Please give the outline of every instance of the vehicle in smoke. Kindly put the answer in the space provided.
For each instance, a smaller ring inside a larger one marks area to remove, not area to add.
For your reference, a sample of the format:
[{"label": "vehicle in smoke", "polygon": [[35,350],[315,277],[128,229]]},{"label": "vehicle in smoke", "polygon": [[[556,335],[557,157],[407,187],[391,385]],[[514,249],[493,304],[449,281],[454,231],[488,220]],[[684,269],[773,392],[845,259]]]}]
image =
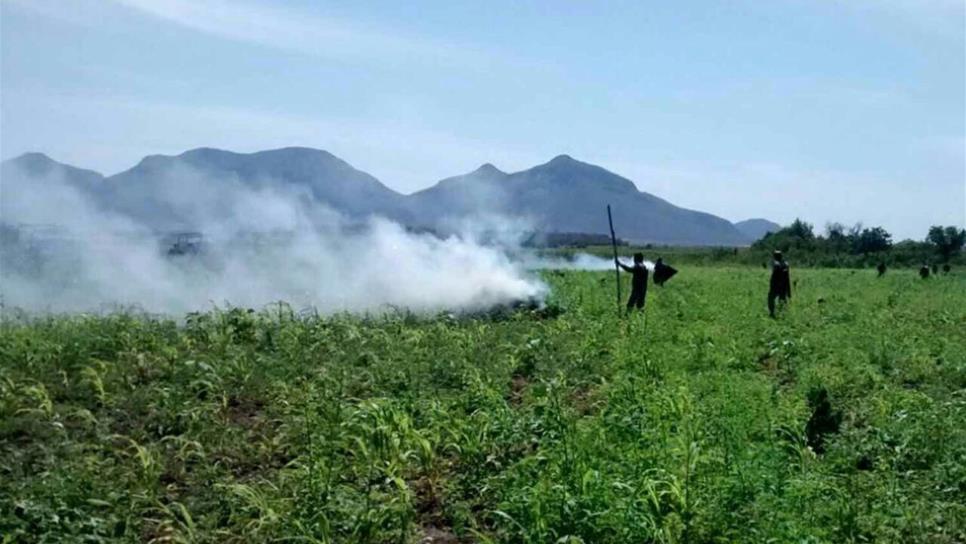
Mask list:
[{"label": "vehicle in smoke", "polygon": [[171,257],[190,255],[197,255],[201,253],[205,242],[204,237],[201,232],[177,232],[168,235],[163,243],[167,246],[166,254]]}]

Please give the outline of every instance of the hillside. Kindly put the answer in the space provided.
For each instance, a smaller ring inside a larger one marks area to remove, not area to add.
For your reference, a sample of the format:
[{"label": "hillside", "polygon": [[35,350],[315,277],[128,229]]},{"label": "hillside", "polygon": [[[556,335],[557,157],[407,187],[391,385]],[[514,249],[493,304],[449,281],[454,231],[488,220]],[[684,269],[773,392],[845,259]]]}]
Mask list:
[{"label": "hillside", "polygon": [[505,173],[488,164],[466,175],[445,179],[433,187],[413,194],[409,203],[412,215],[425,221],[440,222],[477,213],[492,212],[527,219],[535,229],[548,232],[574,232],[605,234],[609,232],[606,213],[607,203],[613,207],[615,224],[621,237],[634,242],[691,245],[745,245],[749,240],[728,221],[710,214],[681,208],[646,192],[639,191],[633,182],[598,166],[581,162],[566,155],[561,155],[544,164],[516,173]]},{"label": "hillside", "polygon": [[766,219],[758,218],[754,218],[734,223],[735,227],[747,237],[752,240],[757,240],[763,237],[770,232],[777,232],[782,226]]},{"label": "hillside", "polygon": [[114,206],[155,226],[175,223],[189,226],[194,220],[186,210],[207,194],[213,194],[218,199],[235,184],[248,189],[276,189],[302,195],[351,217],[381,215],[405,222],[408,218],[400,215],[403,196],[388,188],[372,176],[355,168],[326,151],[306,148],[291,147],[245,154],[207,148],[194,149],[176,156],[154,155],[146,157],[135,167],[106,179]]},{"label": "hillside", "polygon": [[711,214],[682,208],[637,188],[632,181],[603,168],[562,155],[546,163],[519,172],[507,173],[488,163],[468,174],[447,178],[426,189],[409,195],[398,194],[375,178],[327,152],[298,146],[252,153],[239,153],[209,148],[194,149],[175,156],[151,154],[132,168],[107,178],[95,172],[64,165],[39,154],[29,154],[3,162],[4,177],[9,179],[15,172],[31,179],[54,175],[91,196],[98,206],[128,215],[153,228],[165,230],[198,227],[207,218],[198,216],[208,210],[228,206],[224,196],[237,193],[236,188],[283,190],[331,208],[353,219],[377,215],[391,218],[411,227],[446,231],[467,220],[496,215],[517,219],[527,228],[546,233],[609,234],[605,208],[611,204],[619,236],[632,242],[683,245],[746,245],[757,237],[755,228],[773,224],[763,220],[743,221],[741,228]]},{"label": "hillside", "polygon": [[92,194],[101,192],[104,187],[104,176],[95,171],[79,168],[56,161],[42,153],[34,152],[24,154],[12,159],[0,162],[0,179],[4,180],[6,185],[40,179],[52,179],[66,184],[80,191]]}]

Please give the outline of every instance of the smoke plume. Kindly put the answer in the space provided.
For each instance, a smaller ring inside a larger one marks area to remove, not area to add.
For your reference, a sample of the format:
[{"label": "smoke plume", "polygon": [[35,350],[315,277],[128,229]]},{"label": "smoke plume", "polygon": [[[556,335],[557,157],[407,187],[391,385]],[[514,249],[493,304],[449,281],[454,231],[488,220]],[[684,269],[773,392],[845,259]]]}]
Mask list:
[{"label": "smoke plume", "polygon": [[[128,204],[126,211],[115,209],[96,195],[104,191],[79,188],[54,174],[39,179],[6,170],[0,185],[0,294],[4,308],[20,308],[33,312],[99,311],[131,306],[150,312],[176,314],[226,305],[258,308],[282,300],[297,308],[315,308],[322,312],[379,312],[395,306],[417,312],[478,309],[524,299],[542,298],[548,289],[537,277],[495,245],[481,243],[472,232],[441,237],[410,232],[398,224],[379,218],[349,219],[318,203],[303,191],[265,182],[254,187],[232,179],[212,179],[194,171],[175,171],[162,187],[127,187],[110,198]],[[203,233],[203,243],[180,255],[171,255],[172,232],[188,230]]]},{"label": "smoke plume", "polygon": [[[604,271],[614,270],[615,266],[613,260],[599,257],[586,253],[578,253],[568,256],[540,256],[528,253],[520,256],[520,262],[529,270],[547,269],[552,270],[571,270]],[[644,260],[643,265],[652,272],[655,264],[649,260]],[[627,265],[631,265],[632,261],[622,256],[622,262]]]}]

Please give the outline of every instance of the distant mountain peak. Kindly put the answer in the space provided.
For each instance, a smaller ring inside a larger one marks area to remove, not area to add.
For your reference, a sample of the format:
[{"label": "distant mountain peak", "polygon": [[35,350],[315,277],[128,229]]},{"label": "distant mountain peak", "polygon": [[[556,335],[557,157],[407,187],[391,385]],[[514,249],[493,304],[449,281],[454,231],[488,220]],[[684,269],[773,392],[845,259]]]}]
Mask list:
[{"label": "distant mountain peak", "polygon": [[260,151],[256,153],[262,154],[283,153],[302,153],[313,154],[332,155],[329,152],[321,149],[304,146],[286,146],[284,147]]},{"label": "distant mountain peak", "polygon": [[574,158],[567,154],[560,154],[544,164],[534,167],[535,169],[559,171],[568,171],[586,173],[593,171],[610,172],[596,165],[584,162]]},{"label": "distant mountain peak", "polygon": [[506,173],[501,170],[490,163],[485,163],[479,167],[470,174],[472,175],[506,175]]},{"label": "distant mountain peak", "polygon": [[580,164],[584,164],[567,154],[560,154],[550,160],[547,164],[550,165],[565,165]]},{"label": "distant mountain peak", "polygon": [[274,149],[261,151],[249,154],[262,157],[267,156],[294,157],[323,157],[327,159],[334,159],[340,162],[345,162],[326,150],[315,148],[300,146],[290,146]]},{"label": "distant mountain peak", "polygon": [[4,167],[10,166],[16,168],[33,176],[40,176],[49,174],[53,172],[63,173],[66,172],[81,178],[86,182],[96,181],[103,177],[100,173],[90,170],[78,168],[58,161],[41,152],[28,152],[14,158],[3,161]]},{"label": "distant mountain peak", "polygon": [[558,185],[605,186],[611,189],[625,193],[638,193],[638,189],[632,181],[596,165],[580,161],[567,154],[561,154],[547,162],[520,173],[510,175],[527,174],[537,175],[547,183]]},{"label": "distant mountain peak", "polygon": [[198,148],[190,149],[179,154],[178,157],[203,157],[215,155],[234,155],[238,153],[211,147],[200,147]]},{"label": "distant mountain peak", "polygon": [[[297,157],[320,156],[328,158],[337,158],[325,150],[315,148],[300,146],[288,146],[279,148],[250,152],[240,152],[211,147],[200,147],[187,150],[176,156],[178,158],[182,158],[192,160],[208,160],[226,157],[264,157],[269,156],[292,157]],[[171,158],[175,156],[161,155],[152,155],[148,157],[164,157]]]},{"label": "distant mountain peak", "polygon": [[39,152],[28,152],[3,162],[16,165],[29,171],[46,170],[58,166],[62,166],[62,164],[43,153]]},{"label": "distant mountain peak", "polygon": [[36,161],[53,162],[58,162],[51,158],[47,155],[41,152],[27,152],[10,160],[18,162]]},{"label": "distant mountain peak", "polygon": [[583,168],[591,165],[577,160],[569,155],[563,154],[565,155],[558,155],[545,163],[535,167],[536,168],[567,169]]},{"label": "distant mountain peak", "polygon": [[177,210],[166,199],[163,187],[186,177],[198,180],[213,188],[232,190],[239,187],[247,187],[257,190],[277,190],[284,194],[292,193],[312,199],[353,219],[378,214],[402,222],[407,221],[401,195],[385,186],[374,177],[353,167],[327,151],[305,147],[291,147],[242,153],[209,147],[199,147],[174,155],[152,155],[144,158],[137,166],[107,178],[113,192],[112,201],[116,208],[132,216],[145,217],[152,228],[167,228],[171,225],[185,225],[198,221],[189,210]]},{"label": "distant mountain peak", "polygon": [[132,170],[140,168],[152,170],[165,169],[180,162],[200,168],[207,169],[211,168],[232,170],[247,165],[267,165],[266,160],[274,165],[285,164],[329,163],[346,168],[352,167],[328,151],[313,148],[293,146],[246,153],[211,147],[193,148],[176,155],[155,154],[146,156]]}]

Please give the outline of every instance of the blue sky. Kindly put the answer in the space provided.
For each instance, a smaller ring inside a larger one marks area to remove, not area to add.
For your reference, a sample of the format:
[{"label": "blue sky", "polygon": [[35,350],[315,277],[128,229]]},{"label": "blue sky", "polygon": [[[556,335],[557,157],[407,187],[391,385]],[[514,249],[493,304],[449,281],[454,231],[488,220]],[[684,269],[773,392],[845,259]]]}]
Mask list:
[{"label": "blue sky", "polygon": [[600,2],[556,1],[420,2],[370,1],[350,2],[222,0],[0,0],[0,154],[4,159],[35,149],[62,161],[112,174],[131,166],[148,153],[174,154],[203,145],[246,152],[295,144],[327,149],[399,191],[411,192],[489,161],[507,171],[528,168],[563,152],[629,177],[642,189],[679,204],[735,220],[763,216],[783,223],[800,216],[821,227],[828,221],[884,226],[899,238],[923,238],[929,224],[966,224],[966,4],[960,0],[776,0],[713,2]]}]

